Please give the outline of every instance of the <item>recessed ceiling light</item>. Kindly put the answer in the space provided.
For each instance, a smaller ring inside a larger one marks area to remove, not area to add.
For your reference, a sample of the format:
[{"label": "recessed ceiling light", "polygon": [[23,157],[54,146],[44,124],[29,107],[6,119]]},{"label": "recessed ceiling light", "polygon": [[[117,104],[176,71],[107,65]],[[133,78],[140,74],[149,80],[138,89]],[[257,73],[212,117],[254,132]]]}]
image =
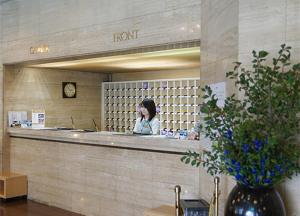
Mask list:
[{"label": "recessed ceiling light", "polygon": [[[183,48],[139,53],[121,55],[101,57],[96,57],[84,59],[72,60],[31,65],[28,67],[45,68],[57,68],[75,70],[92,71],[99,72],[116,71],[121,70],[128,71],[128,69],[132,69],[136,70],[140,69],[145,71],[148,70],[160,69],[185,68],[192,67],[190,68],[198,67],[200,63],[199,61],[200,53],[200,47],[190,47],[188,48]],[[195,31],[193,28],[191,32]]]}]

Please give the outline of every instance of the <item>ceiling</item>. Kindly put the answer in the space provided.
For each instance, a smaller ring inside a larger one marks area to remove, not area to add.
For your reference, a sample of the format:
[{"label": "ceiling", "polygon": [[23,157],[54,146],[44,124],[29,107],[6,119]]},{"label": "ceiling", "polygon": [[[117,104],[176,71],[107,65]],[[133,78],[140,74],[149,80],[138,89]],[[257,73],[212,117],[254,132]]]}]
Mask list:
[{"label": "ceiling", "polygon": [[46,68],[61,69],[81,71],[108,73],[135,72],[139,72],[161,70],[169,70],[180,69],[195,68],[200,67],[200,47],[193,47],[189,48],[183,48],[149,52],[110,56],[102,57],[96,57],[84,59],[76,60],[70,60],[47,63],[39,64],[34,64],[28,65],[29,67],[40,68]]}]

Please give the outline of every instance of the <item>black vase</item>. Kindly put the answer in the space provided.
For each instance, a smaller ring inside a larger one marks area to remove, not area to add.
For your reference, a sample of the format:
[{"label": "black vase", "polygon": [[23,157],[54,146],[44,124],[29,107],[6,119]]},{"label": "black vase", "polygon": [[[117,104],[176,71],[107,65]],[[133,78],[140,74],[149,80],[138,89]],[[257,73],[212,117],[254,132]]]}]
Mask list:
[{"label": "black vase", "polygon": [[250,188],[245,186],[238,183],[232,190],[227,200],[225,211],[225,216],[286,216],[284,204],[279,194],[274,187],[262,188]]}]

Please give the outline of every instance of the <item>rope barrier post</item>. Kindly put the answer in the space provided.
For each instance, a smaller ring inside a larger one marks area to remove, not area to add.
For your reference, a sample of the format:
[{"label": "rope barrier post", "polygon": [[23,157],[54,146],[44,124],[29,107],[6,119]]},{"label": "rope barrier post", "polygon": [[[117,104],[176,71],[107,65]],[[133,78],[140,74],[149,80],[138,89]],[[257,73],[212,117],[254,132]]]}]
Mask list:
[{"label": "rope barrier post", "polygon": [[218,216],[219,214],[219,185],[220,179],[219,177],[215,177],[214,179],[215,189],[215,196],[214,211],[214,216]]},{"label": "rope barrier post", "polygon": [[181,187],[178,185],[176,185],[175,188],[175,216],[181,216],[181,212],[180,201],[180,197]]}]

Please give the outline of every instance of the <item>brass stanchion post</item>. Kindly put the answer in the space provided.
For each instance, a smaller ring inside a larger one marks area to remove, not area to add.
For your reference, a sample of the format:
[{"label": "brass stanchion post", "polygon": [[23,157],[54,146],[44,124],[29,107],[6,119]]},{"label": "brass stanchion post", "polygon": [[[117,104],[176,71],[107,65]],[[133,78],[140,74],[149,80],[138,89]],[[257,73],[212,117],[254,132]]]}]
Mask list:
[{"label": "brass stanchion post", "polygon": [[218,216],[219,212],[219,185],[220,179],[219,177],[215,177],[214,179],[215,187],[215,203],[214,208],[215,206],[214,211],[214,216]]},{"label": "brass stanchion post", "polygon": [[175,216],[182,216],[181,212],[182,213],[180,205],[180,197],[181,187],[178,185],[176,185],[175,188]]}]

